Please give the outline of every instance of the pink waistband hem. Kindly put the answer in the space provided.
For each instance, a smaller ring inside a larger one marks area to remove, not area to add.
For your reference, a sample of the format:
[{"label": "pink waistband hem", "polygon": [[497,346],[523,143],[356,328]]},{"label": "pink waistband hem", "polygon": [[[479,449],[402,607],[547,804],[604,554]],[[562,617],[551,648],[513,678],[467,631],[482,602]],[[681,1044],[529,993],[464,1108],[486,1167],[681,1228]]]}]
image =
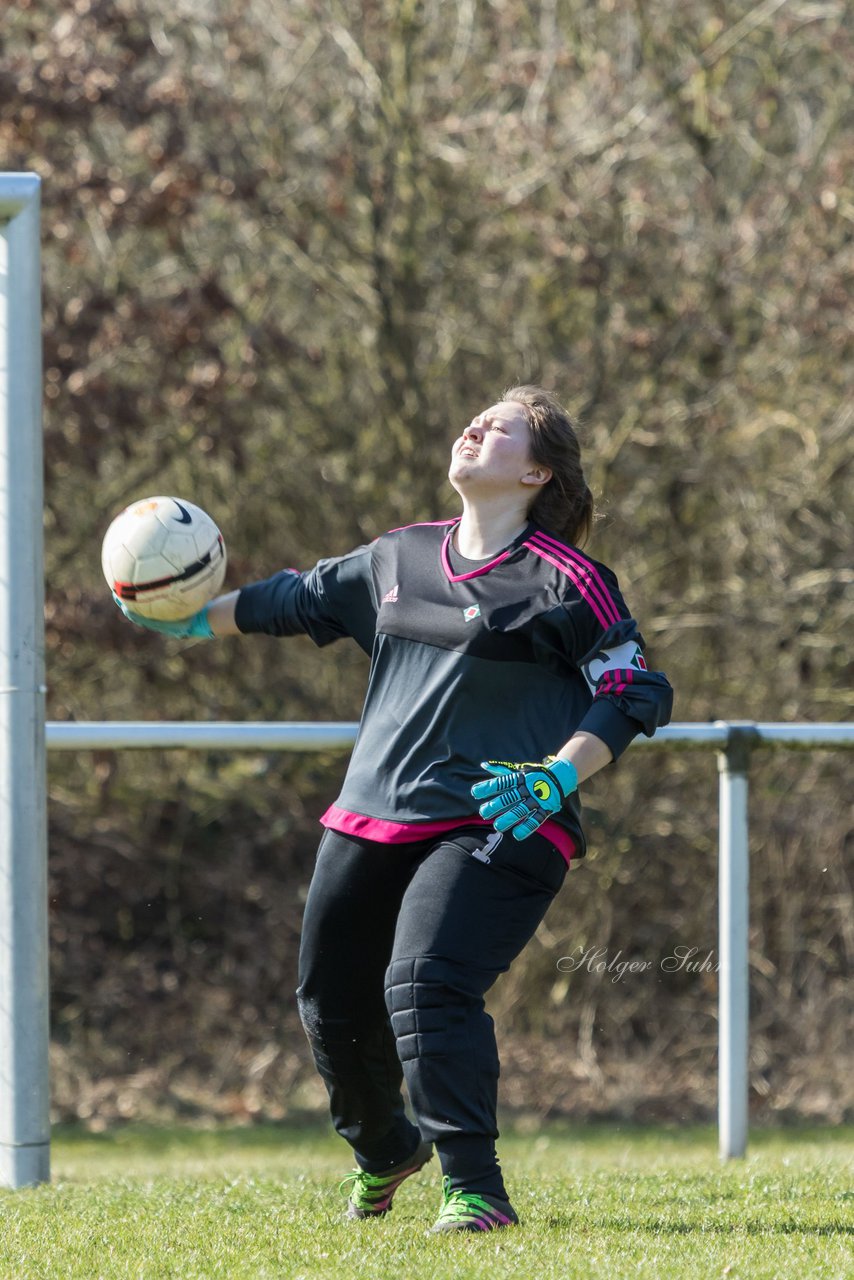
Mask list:
[{"label": "pink waistband hem", "polygon": [[[320,818],[321,825],[348,835],[385,844],[410,843],[430,838],[464,826],[480,826],[491,829],[491,824],[477,814],[460,818],[429,821],[414,823],[404,823],[357,814],[332,805]],[[555,821],[547,820],[538,830],[555,846],[569,865],[575,852],[575,845],[569,833]]]}]

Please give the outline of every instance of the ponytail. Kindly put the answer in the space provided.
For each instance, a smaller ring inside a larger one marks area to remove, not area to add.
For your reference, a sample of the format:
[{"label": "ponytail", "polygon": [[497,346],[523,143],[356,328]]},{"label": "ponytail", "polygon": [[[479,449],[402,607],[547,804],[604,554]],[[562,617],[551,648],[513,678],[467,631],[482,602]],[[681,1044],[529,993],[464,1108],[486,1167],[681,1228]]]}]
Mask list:
[{"label": "ponytail", "polygon": [[584,477],[576,428],[569,413],[550,392],[536,385],[520,385],[507,390],[501,399],[522,405],[526,412],[531,434],[531,457],[534,462],[548,468],[552,473],[550,480],[540,489],[529,510],[529,518],[553,533],[561,540],[574,546],[583,546],[590,534],[595,514],[593,496]]}]

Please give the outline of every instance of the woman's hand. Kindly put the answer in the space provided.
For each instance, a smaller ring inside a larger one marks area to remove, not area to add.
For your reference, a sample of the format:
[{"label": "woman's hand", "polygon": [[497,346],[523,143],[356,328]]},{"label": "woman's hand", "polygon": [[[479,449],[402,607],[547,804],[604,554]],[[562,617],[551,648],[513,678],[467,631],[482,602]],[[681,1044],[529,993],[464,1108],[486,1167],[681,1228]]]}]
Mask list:
[{"label": "woman's hand", "polygon": [[562,808],[565,801],[578,786],[578,773],[573,763],[556,757],[548,757],[541,763],[483,762],[481,767],[494,776],[474,785],[471,790],[474,799],[485,801],[479,808],[480,816],[492,822],[496,831],[505,832],[509,830],[517,841],[525,839]]},{"label": "woman's hand", "polygon": [[207,616],[208,610],[207,606],[188,618],[170,621],[165,621],[147,618],[133,612],[127,606],[114,592],[113,599],[117,606],[128,620],[138,626],[175,638],[213,638],[214,634]]}]

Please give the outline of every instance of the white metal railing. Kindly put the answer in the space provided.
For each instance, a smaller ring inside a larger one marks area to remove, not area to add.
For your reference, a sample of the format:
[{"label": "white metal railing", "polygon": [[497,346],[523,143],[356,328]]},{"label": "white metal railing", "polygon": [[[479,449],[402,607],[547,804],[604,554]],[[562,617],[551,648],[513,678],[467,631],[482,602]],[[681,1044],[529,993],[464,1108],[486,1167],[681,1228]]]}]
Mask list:
[{"label": "white metal railing", "polygon": [[[159,748],[166,749],[209,749],[314,751],[343,749],[353,746],[358,726],[355,722],[111,721],[97,722],[53,721],[46,725],[47,747],[58,750]],[[778,746],[790,749],[854,748],[854,724],[795,724],[779,722],[719,721],[704,723],[674,723],[658,730],[652,740],[639,735],[632,746],[710,748],[722,751]]]},{"label": "white metal railing", "polygon": [[[748,936],[749,867],[748,844],[748,772],[752,750],[777,746],[787,749],[854,749],[854,724],[802,724],[718,721],[711,723],[676,723],[659,730],[652,740],[641,736],[634,740],[645,747],[715,749],[719,757],[719,1045],[718,1118],[720,1155],[725,1158],[743,1155],[746,1147],[748,1104]],[[287,750],[300,752],[347,749],[353,745],[358,726],[349,722],[310,723],[184,722],[49,722],[46,727],[47,748],[68,751],[99,749]]]}]

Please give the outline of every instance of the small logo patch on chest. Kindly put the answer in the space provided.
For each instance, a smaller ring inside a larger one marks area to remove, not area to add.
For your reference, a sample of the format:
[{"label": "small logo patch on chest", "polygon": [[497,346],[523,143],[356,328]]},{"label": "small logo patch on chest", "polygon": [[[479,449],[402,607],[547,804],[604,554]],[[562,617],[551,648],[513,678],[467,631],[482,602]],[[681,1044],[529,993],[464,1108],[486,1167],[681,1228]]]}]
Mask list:
[{"label": "small logo patch on chest", "polygon": [[481,615],[481,611],[479,605],[474,605],[463,610],[463,616],[465,621],[468,622],[472,621]]}]

